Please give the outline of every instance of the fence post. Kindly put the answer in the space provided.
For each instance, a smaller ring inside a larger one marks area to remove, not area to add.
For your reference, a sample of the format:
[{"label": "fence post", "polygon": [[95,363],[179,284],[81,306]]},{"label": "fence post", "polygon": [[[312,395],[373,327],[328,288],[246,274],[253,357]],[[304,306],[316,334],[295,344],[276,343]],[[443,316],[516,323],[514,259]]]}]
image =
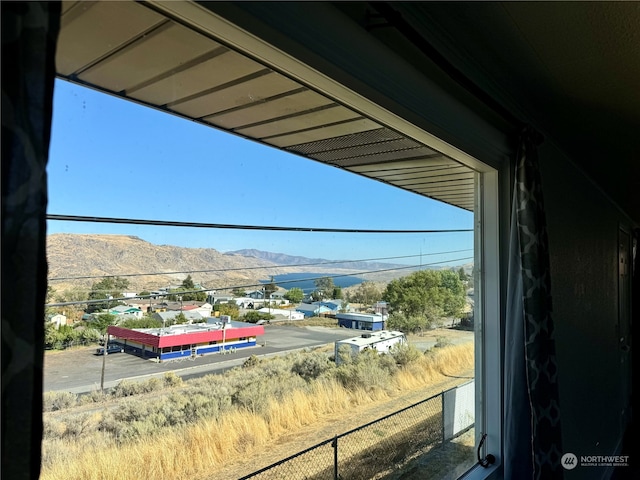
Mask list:
[{"label": "fence post", "polygon": [[339,479],[338,466],[338,436],[336,435],[331,445],[333,447],[334,451],[334,480],[338,480]]},{"label": "fence post", "polygon": [[441,394],[441,404],[442,402],[441,413],[442,419],[441,423],[442,443],[442,447],[444,447],[445,443],[445,418],[446,420],[445,411],[445,404],[446,406],[445,398],[445,394],[444,390]]}]

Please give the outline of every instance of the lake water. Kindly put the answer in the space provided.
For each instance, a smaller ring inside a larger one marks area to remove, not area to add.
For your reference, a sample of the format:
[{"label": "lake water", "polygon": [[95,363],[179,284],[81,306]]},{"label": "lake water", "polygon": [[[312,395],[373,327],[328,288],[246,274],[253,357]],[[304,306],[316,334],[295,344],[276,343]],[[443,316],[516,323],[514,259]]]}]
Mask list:
[{"label": "lake water", "polygon": [[[307,272],[309,273],[292,273],[279,275],[275,275],[273,278],[275,283],[279,286],[288,290],[292,288],[300,288],[306,293],[310,292],[316,289],[315,283],[315,279],[323,277],[333,277],[333,274]],[[353,276],[339,276],[333,278],[334,285],[344,288],[362,283],[364,279]],[[270,279],[268,280],[261,280],[262,283],[269,283]]]}]

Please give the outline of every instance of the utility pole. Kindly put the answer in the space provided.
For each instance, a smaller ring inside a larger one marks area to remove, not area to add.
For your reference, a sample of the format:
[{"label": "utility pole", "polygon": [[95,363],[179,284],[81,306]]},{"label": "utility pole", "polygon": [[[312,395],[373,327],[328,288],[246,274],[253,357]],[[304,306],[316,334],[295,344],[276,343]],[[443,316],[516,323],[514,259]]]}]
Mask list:
[{"label": "utility pole", "polygon": [[[105,377],[106,359],[108,352],[108,338],[109,340],[108,326],[106,326],[105,331],[103,350],[103,359],[101,373],[101,381],[100,388],[102,393],[104,393],[104,381]],[[111,295],[107,295],[109,300],[113,298]],[[107,312],[109,307],[109,303],[107,300]]]},{"label": "utility pole", "polygon": [[107,352],[108,340],[109,335],[108,331],[108,327],[107,326],[107,331],[105,331],[104,339],[103,352],[103,358],[101,374],[101,381],[100,388],[102,393],[104,393],[104,386],[105,372]]}]

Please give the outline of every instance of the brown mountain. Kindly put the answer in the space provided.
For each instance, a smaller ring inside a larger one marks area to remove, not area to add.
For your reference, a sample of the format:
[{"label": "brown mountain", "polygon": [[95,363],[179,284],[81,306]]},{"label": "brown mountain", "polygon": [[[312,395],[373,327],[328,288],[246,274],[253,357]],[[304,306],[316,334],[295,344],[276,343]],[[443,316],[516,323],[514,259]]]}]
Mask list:
[{"label": "brown mountain", "polygon": [[71,279],[67,277],[77,277],[119,275],[130,275],[144,273],[154,273],[154,275],[128,276],[132,292],[148,289],[155,289],[169,285],[180,284],[187,274],[174,272],[189,272],[196,283],[200,283],[208,288],[219,288],[231,285],[242,285],[254,283],[268,275],[286,273],[275,268],[273,263],[265,260],[232,255],[225,255],[212,248],[188,248],[166,245],[154,245],[135,236],[115,235],[59,234],[52,234],[47,237],[47,251],[50,285],[57,290],[73,286],[87,287],[101,278]]},{"label": "brown mountain", "polygon": [[[335,268],[328,264],[330,270],[317,267],[283,266],[266,259],[236,254],[224,254],[212,248],[189,248],[166,245],[155,245],[134,236],[117,235],[65,234],[52,234],[47,237],[47,254],[49,266],[49,283],[57,292],[72,287],[88,288],[102,276],[126,276],[130,283],[130,291],[153,290],[170,285],[178,285],[190,273],[194,281],[210,289],[238,286],[248,286],[258,284],[259,280],[274,275],[296,272],[323,272],[350,273],[355,271]],[[154,275],[133,275],[141,273],[154,273]],[[95,277],[91,278],[72,278],[68,277]]]}]

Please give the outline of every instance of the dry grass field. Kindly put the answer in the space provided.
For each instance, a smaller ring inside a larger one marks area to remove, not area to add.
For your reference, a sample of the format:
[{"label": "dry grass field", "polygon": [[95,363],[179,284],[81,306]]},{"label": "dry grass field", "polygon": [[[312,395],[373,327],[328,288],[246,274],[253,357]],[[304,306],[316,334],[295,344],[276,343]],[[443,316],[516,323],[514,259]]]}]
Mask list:
[{"label": "dry grass field", "polygon": [[[220,378],[201,379],[193,386],[190,382],[118,400],[63,409],[45,414],[44,460],[41,478],[45,480],[96,480],[187,477],[195,479],[238,478],[310,446],[467,381],[473,374],[473,345],[469,343],[433,349],[430,353],[399,367],[383,359],[355,364],[341,371],[329,365],[317,372],[318,351],[315,359],[298,357],[261,361]],[[130,418],[136,419],[125,425],[112,425]],[[167,420],[179,416],[179,420],[172,423]]]}]

